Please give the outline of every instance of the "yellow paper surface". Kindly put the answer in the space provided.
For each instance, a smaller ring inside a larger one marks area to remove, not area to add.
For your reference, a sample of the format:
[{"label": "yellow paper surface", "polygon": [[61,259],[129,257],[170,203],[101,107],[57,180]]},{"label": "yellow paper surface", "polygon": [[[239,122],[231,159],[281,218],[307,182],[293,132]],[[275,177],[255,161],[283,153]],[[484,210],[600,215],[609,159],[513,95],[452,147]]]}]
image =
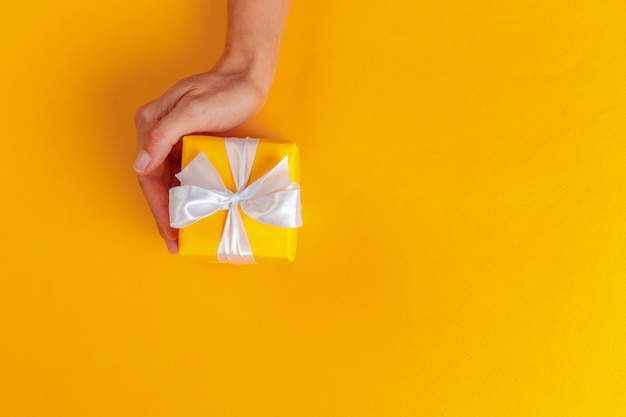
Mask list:
[{"label": "yellow paper surface", "polygon": [[[297,228],[285,228],[263,224],[249,217],[239,208],[256,263],[279,263],[292,262],[295,258],[297,235]],[[217,262],[217,251],[227,213],[227,211],[219,211],[179,231],[179,248],[182,255],[202,260]],[[261,139],[258,144],[248,185],[270,170],[286,156],[288,156],[291,180],[299,183],[300,169],[300,160],[297,144],[288,142]],[[183,137],[182,169],[201,152],[205,153],[220,175],[226,187],[234,191],[235,187],[225,148],[224,138],[218,137],[196,135]]]},{"label": "yellow paper surface", "polygon": [[293,263],[245,267],[199,262],[168,253],[132,169],[136,148],[133,112],[160,95],[180,79],[209,69],[217,62],[225,44],[227,0],[7,1],[0,8],[0,108],[2,116],[0,295],[0,417],[626,417],[626,16],[623,0],[494,0],[292,1],[272,91],[261,113],[229,136],[287,139],[299,144],[304,227],[298,230],[298,257]]}]

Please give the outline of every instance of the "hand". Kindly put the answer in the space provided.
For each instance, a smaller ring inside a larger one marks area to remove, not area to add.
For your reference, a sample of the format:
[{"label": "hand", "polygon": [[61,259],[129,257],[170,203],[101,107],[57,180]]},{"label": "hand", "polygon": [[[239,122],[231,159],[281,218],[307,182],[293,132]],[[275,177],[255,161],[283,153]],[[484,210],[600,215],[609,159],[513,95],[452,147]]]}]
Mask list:
[{"label": "hand", "polygon": [[271,82],[260,77],[255,77],[246,65],[229,65],[223,61],[211,71],[190,77],[179,82],[157,99],[139,108],[136,113],[135,118],[137,137],[137,157],[133,168],[138,175],[138,179],[157,224],[159,232],[171,253],[178,253],[178,230],[171,227],[169,223],[169,189],[178,184],[174,175],[180,171],[181,145],[180,140],[183,135],[201,132],[222,133],[241,125],[259,111],[265,101]]}]

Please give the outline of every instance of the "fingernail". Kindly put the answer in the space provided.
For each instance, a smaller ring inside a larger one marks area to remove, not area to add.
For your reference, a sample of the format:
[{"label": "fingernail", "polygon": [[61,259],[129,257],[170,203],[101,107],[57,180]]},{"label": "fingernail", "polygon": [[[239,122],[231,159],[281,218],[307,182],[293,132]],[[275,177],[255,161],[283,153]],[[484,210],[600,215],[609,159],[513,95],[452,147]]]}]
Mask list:
[{"label": "fingernail", "polygon": [[134,163],[133,168],[136,173],[140,173],[144,172],[149,163],[151,159],[149,154],[144,150],[142,150],[144,149],[140,150]]},{"label": "fingernail", "polygon": [[168,251],[173,254],[177,254],[178,252],[178,245],[176,241],[165,239],[165,241]]}]

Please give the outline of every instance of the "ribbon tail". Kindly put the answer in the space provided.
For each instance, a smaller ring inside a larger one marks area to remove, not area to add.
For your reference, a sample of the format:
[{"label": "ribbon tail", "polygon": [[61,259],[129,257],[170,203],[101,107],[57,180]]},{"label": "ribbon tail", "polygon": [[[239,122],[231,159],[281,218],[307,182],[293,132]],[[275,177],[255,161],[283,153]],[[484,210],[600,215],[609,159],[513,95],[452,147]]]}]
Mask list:
[{"label": "ribbon tail", "polygon": [[217,258],[220,263],[249,264],[254,264],[255,262],[250,245],[237,204],[231,204],[228,212],[227,217],[218,248]]}]

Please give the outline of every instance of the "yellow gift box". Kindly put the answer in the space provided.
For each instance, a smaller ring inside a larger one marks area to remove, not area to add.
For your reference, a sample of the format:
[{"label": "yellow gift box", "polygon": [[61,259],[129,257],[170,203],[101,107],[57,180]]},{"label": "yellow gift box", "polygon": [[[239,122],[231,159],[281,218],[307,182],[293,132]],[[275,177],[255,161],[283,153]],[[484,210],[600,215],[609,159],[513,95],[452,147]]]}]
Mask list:
[{"label": "yellow gift box", "polygon": [[[284,263],[294,261],[295,257],[297,237],[297,229],[269,225],[250,218],[238,206],[254,259],[255,263]],[[218,262],[218,247],[227,217],[227,211],[222,210],[215,213],[179,230],[179,254],[188,257],[211,262]],[[197,135],[183,136],[181,168],[183,169],[202,151],[213,165],[227,188],[232,191],[236,189],[225,145],[225,138]],[[257,146],[248,184],[252,183],[276,166],[287,155],[291,181],[299,183],[300,171],[299,151],[295,143],[274,140],[260,139]]]}]

